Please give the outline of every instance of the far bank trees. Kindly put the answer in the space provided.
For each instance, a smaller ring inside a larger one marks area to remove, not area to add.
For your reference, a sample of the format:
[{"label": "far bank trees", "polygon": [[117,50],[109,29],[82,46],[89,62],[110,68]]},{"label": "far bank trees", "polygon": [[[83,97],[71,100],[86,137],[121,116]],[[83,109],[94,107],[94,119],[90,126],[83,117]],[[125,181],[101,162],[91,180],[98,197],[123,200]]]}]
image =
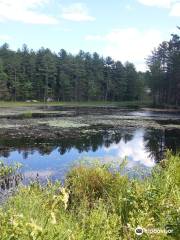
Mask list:
[{"label": "far bank trees", "polygon": [[90,54],[89,52],[79,51],[78,55],[72,55],[62,48],[58,54],[51,52],[51,50],[42,48],[37,51],[30,50],[26,45],[16,51],[11,50],[7,44],[5,44],[0,47],[0,100],[6,100],[23,101],[29,99],[34,99],[43,101],[47,101],[48,98],[58,101],[130,101],[142,99],[144,93],[143,89],[144,83],[142,80],[142,73],[137,72],[134,65],[128,62],[123,65],[120,61],[114,61],[111,57],[103,58],[97,53]]}]

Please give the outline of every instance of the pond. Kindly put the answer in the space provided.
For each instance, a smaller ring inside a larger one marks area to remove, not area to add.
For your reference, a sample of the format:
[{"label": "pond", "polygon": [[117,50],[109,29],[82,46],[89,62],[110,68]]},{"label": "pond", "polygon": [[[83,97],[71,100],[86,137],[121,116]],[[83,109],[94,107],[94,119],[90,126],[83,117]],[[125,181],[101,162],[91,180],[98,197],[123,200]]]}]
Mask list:
[{"label": "pond", "polygon": [[62,139],[58,141],[49,141],[41,139],[32,140],[25,139],[4,141],[0,138],[0,158],[9,164],[16,162],[23,163],[22,171],[26,181],[34,178],[38,175],[41,180],[44,180],[48,177],[53,180],[59,179],[63,180],[65,176],[71,167],[81,161],[81,160],[93,162],[93,161],[100,160],[106,163],[113,163],[111,162],[119,163],[126,158],[127,163],[124,171],[133,176],[136,172],[137,169],[143,170],[147,174],[149,174],[156,163],[160,161],[164,157],[164,153],[167,148],[175,152],[180,151],[180,131],[174,130],[149,129],[143,128],[129,129],[123,128],[121,129],[100,131],[93,135],[86,135],[79,139]]}]

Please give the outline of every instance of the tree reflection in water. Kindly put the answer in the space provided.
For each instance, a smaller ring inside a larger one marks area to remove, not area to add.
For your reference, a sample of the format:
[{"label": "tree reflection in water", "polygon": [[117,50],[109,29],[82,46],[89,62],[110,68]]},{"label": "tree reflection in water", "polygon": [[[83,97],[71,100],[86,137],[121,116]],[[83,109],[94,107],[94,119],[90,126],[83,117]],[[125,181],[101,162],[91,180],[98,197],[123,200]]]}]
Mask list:
[{"label": "tree reflection in water", "polygon": [[176,152],[180,151],[180,130],[175,129],[171,130],[164,130],[152,129],[150,130],[146,130],[144,136],[145,146],[151,157],[153,157],[156,161],[157,162],[161,161],[163,159],[165,151],[168,149],[172,151],[174,153],[178,153]]},{"label": "tree reflection in water", "polygon": [[[56,149],[58,149],[59,154],[63,155],[73,149],[79,150],[79,153],[84,152],[90,152],[88,151],[96,152],[99,148],[104,147],[108,148],[112,144],[118,144],[122,140],[126,143],[132,141],[135,135],[136,130],[132,129],[117,129],[112,131],[104,130],[93,134],[71,139],[64,139],[52,141],[45,141],[42,139],[38,139],[34,140],[22,138],[23,139],[5,139],[7,138],[0,139],[0,156],[3,157],[8,158],[11,152],[16,151],[23,154],[23,158],[26,159],[35,152],[38,152],[41,156],[50,154]],[[171,149],[174,153],[180,150],[180,131],[176,130],[145,129],[142,129],[143,133],[143,138],[146,151],[150,154],[148,155],[153,158],[158,162],[163,158],[166,148]]]}]

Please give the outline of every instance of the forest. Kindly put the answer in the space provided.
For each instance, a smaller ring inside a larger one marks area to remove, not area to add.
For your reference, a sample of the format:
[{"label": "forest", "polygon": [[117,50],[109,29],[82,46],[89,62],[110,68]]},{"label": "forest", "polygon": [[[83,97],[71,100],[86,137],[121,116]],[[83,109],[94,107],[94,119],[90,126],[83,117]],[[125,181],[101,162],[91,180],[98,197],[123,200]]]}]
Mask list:
[{"label": "forest", "polygon": [[91,54],[81,51],[75,56],[68,53],[62,48],[58,54],[53,53],[48,49],[42,48],[36,52],[27,49],[29,48],[25,45],[16,52],[9,49],[8,45],[4,44],[0,49],[0,57],[1,61],[0,66],[0,79],[1,99],[10,100],[25,100],[29,99],[46,100],[50,98],[57,101],[75,101],[102,100],[112,100],[117,101],[138,99],[140,97],[143,85],[142,80],[136,71],[134,65],[127,62],[124,66],[120,61],[115,62],[108,56],[105,60],[96,53]]},{"label": "forest", "polygon": [[50,100],[55,101],[126,101],[143,100],[149,92],[155,105],[159,104],[176,105],[180,105],[180,37],[174,34],[169,41],[162,42],[152,53],[146,60],[148,68],[147,72],[138,72],[133,63],[127,62],[123,64],[119,61],[115,61],[110,57],[105,58],[96,53],[91,53],[80,50],[77,55],[73,55],[62,48],[57,54],[48,49],[42,48],[37,51],[30,49],[24,44],[22,48],[15,51],[11,50],[6,42],[0,48],[0,100],[23,101],[34,99],[40,101],[46,101]]},{"label": "forest", "polygon": [[172,34],[170,41],[165,41],[160,44],[158,48],[153,51],[151,56],[149,56],[147,60],[147,64],[149,68],[149,72],[147,72],[149,80],[149,85],[152,91],[152,95],[154,104],[163,104],[176,105],[180,105],[180,36],[176,35],[177,34]]}]

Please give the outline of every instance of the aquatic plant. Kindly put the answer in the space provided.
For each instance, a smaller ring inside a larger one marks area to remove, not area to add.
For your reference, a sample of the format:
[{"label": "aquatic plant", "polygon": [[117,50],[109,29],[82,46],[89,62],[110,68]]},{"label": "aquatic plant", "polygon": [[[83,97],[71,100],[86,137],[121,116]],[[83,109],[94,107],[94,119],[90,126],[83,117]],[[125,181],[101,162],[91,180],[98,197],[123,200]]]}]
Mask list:
[{"label": "aquatic plant", "polygon": [[17,163],[14,165],[7,165],[2,161],[0,161],[0,190],[4,189],[2,190],[8,189],[13,186],[17,186],[19,182],[22,178],[21,174],[17,172],[21,168],[21,164]]},{"label": "aquatic plant", "polygon": [[33,117],[33,113],[31,112],[25,112],[19,115],[20,120],[21,119],[32,118]]},{"label": "aquatic plant", "polygon": [[69,128],[75,128],[86,127],[89,125],[87,124],[86,124],[78,122],[78,118],[76,121],[65,119],[64,120],[60,119],[61,120],[50,120],[46,122],[44,120],[44,122],[42,121],[38,123],[42,124],[46,124],[50,126],[51,127]]}]

